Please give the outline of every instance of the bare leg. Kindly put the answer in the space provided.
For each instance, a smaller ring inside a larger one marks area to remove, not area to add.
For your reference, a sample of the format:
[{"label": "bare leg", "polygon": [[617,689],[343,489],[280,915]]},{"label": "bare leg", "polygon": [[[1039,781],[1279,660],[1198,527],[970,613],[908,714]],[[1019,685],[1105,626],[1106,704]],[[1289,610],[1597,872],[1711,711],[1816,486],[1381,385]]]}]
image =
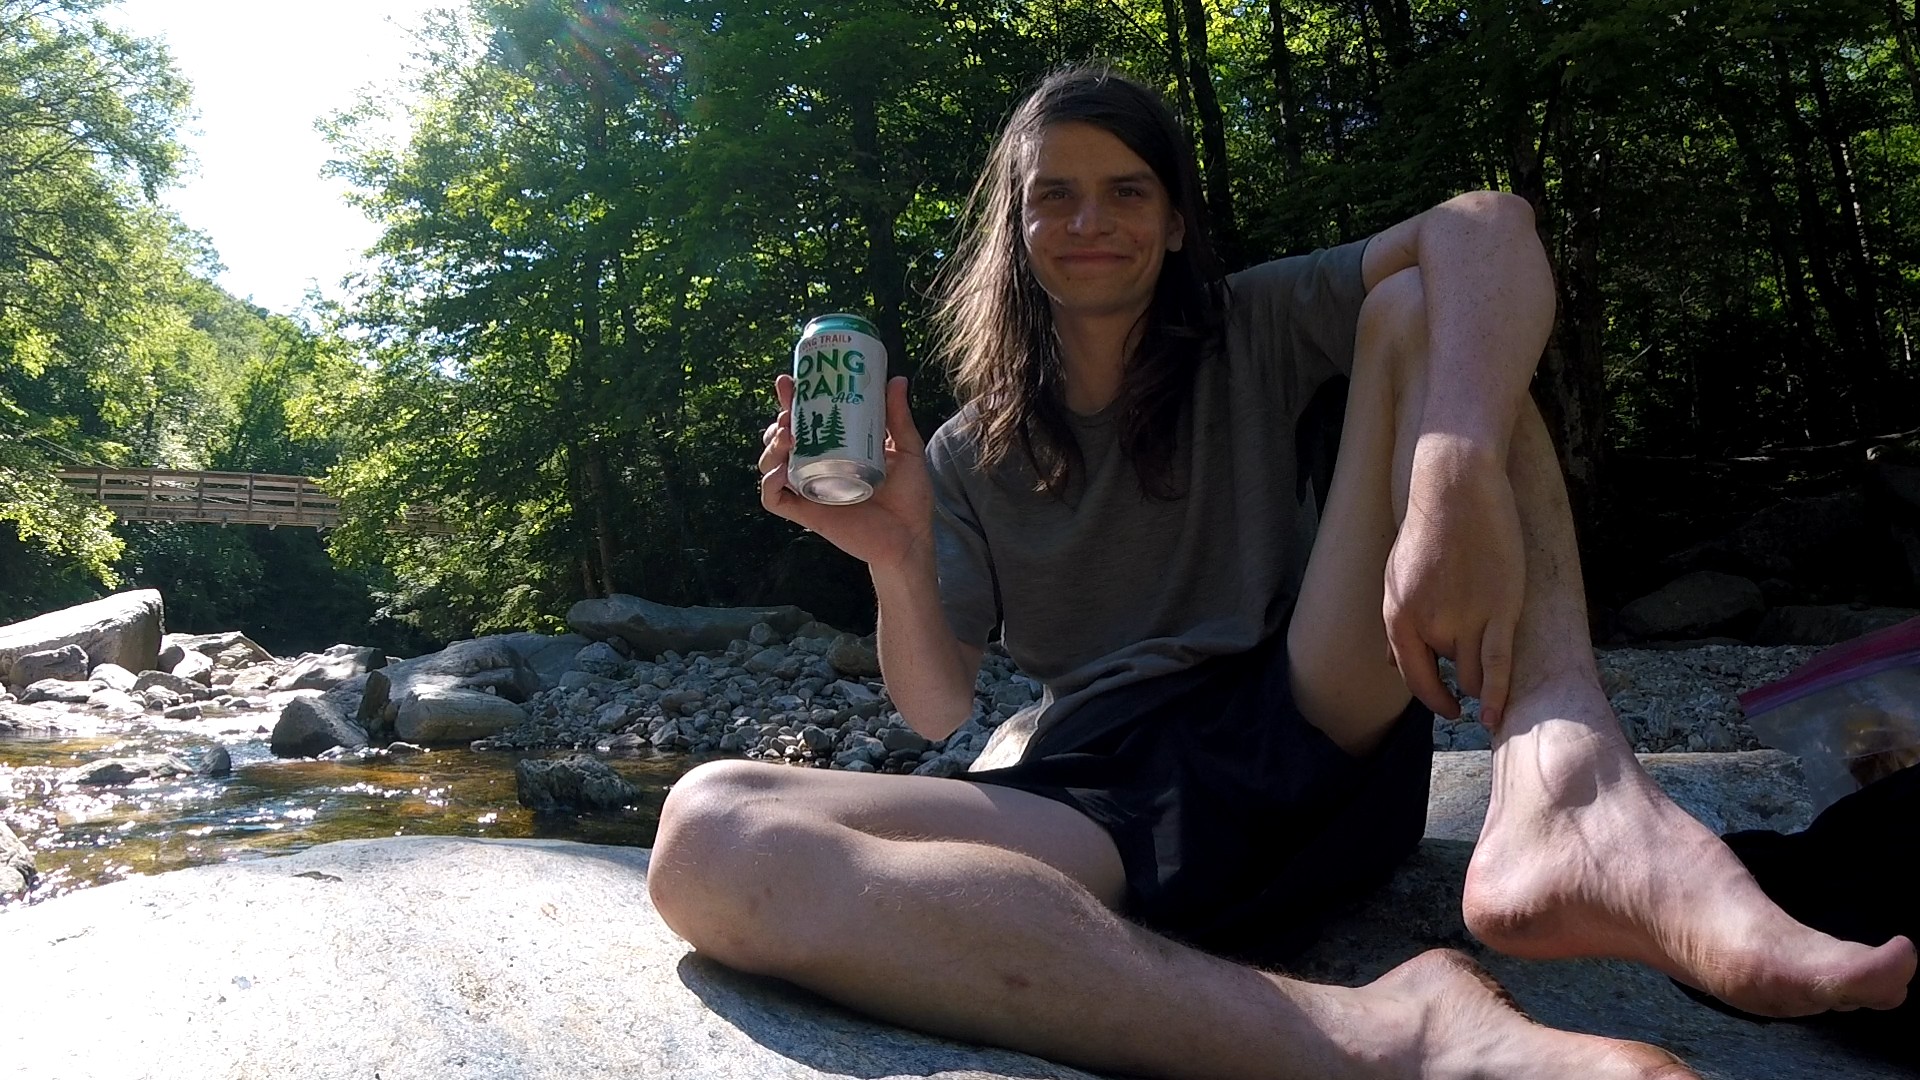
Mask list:
[{"label": "bare leg", "polygon": [[[1877,949],[1833,939],[1794,922],[1768,900],[1725,845],[1661,794],[1638,765],[1599,684],[1592,657],[1571,516],[1548,435],[1530,405],[1517,425],[1508,466],[1527,546],[1526,599],[1516,641],[1514,684],[1502,729],[1494,733],[1494,790],[1491,809],[1468,875],[1463,909],[1469,926],[1487,944],[1516,955],[1540,958],[1603,955],[1643,961],[1746,1010],[1773,1015],[1802,1015],[1834,1008],[1891,1007],[1901,1002],[1916,967],[1913,945],[1900,938]],[[1407,692],[1392,675],[1380,617],[1385,559],[1405,504],[1409,451],[1422,407],[1426,333],[1416,270],[1383,281],[1366,302],[1338,469],[1289,643],[1300,699],[1309,719],[1348,749],[1363,751],[1377,741]]]},{"label": "bare leg", "polygon": [[1603,692],[1591,660],[1571,520],[1545,428],[1530,409],[1516,432],[1511,470],[1528,545],[1528,592],[1543,599],[1526,605],[1516,640],[1515,687],[1507,714],[1495,737],[1492,805],[1467,880],[1464,911],[1469,925],[1487,944],[1522,957],[1605,955],[1640,960],[1750,1012],[1789,1016],[1860,1007],[1891,1008],[1901,1003],[1915,971],[1914,945],[1902,937],[1877,948],[1833,939],[1794,922],[1766,897],[1725,844],[1664,796],[1639,767]]},{"label": "bare leg", "polygon": [[[921,1030],[1027,1051],[1090,1068],[1154,1077],[1231,1078],[1385,1076],[1441,1078],[1691,1077],[1669,1054],[1641,1045],[1555,1031],[1524,1020],[1471,962],[1456,953],[1430,952],[1360,989],[1304,984],[1211,957],[1144,931],[1114,914],[1083,882],[1023,848],[1044,837],[1071,866],[1100,868],[1112,851],[1103,834],[1071,809],[1025,793],[932,779],[863,776],[725,762],[698,770],[675,788],[665,808],[649,881],[657,908],[676,931],[723,964],[796,982],[859,1011]],[[983,841],[987,836],[1016,838],[1011,848]]]}]

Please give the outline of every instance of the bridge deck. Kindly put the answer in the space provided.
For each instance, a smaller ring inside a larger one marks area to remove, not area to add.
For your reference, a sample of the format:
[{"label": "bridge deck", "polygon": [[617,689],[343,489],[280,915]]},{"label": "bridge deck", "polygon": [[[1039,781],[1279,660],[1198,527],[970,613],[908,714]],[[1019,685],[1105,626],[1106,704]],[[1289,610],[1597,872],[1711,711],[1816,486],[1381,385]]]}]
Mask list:
[{"label": "bridge deck", "polygon": [[[308,478],[299,476],[209,471],[189,471],[153,468],[117,469],[62,469],[58,478],[76,493],[92,496],[125,520],[252,524],[327,529],[338,527],[342,520],[339,501]],[[401,527],[409,531],[445,533],[451,531],[443,523],[423,513],[413,513]]]}]

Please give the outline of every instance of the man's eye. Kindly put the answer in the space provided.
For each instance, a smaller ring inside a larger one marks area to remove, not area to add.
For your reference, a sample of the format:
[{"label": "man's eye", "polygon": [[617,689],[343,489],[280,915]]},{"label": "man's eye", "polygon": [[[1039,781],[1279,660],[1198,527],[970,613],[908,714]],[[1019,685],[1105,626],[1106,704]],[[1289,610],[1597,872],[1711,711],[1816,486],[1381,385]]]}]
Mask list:
[{"label": "man's eye", "polygon": [[1124,185],[1117,189],[1117,194],[1126,197],[1141,197],[1145,195],[1144,189],[1136,186]]}]

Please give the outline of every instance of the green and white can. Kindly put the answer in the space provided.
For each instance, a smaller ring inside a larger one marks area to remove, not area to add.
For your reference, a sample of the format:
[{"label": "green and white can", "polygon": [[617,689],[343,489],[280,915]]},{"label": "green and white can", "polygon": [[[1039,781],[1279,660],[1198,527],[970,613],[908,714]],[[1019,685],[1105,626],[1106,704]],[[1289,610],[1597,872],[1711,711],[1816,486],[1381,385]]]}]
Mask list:
[{"label": "green and white can", "polygon": [[792,428],[795,441],[789,468],[790,483],[801,495],[817,503],[840,505],[860,503],[870,497],[884,478],[886,411],[887,356],[876,327],[863,317],[839,313],[820,316],[808,322],[794,351],[793,372],[795,393],[792,410]]}]

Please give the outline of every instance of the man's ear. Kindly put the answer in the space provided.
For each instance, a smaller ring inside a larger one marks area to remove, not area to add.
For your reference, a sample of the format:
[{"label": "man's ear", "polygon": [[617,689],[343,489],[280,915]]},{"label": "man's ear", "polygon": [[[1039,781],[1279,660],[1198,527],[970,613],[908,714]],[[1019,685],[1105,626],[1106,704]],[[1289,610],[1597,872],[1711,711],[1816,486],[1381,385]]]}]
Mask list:
[{"label": "man's ear", "polygon": [[1185,236],[1184,218],[1177,212],[1171,212],[1166,248],[1170,252],[1178,252],[1183,248]]}]

